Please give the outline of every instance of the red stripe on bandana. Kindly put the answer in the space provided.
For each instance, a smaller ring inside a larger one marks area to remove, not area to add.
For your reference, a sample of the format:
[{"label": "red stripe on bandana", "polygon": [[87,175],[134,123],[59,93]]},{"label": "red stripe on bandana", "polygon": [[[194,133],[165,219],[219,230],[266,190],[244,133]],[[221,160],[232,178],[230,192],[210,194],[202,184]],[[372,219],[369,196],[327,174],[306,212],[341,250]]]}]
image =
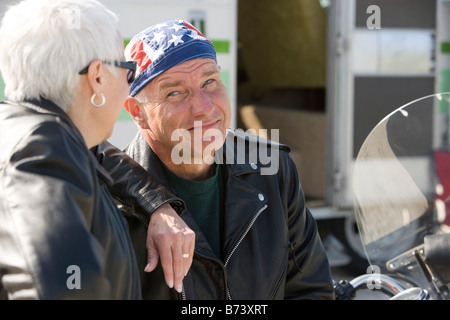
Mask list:
[{"label": "red stripe on bandana", "polygon": [[207,41],[213,43],[208,39],[197,29],[192,25],[189,23],[185,21],[183,21],[183,24],[189,29],[193,31],[194,31],[207,40]]},{"label": "red stripe on bandana", "polygon": [[144,44],[142,40],[138,40],[133,46],[131,49],[130,54],[131,58],[135,61],[136,61],[139,67],[139,72],[141,72],[147,68],[152,62],[145,52],[143,48]]}]

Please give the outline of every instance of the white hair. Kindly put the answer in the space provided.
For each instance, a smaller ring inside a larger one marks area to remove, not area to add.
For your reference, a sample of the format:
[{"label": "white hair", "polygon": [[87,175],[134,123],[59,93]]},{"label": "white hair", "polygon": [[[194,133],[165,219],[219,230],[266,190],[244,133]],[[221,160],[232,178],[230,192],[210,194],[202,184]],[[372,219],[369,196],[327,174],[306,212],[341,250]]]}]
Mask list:
[{"label": "white hair", "polygon": [[147,93],[144,92],[144,90],[142,90],[136,94],[134,98],[140,103],[146,105],[144,104],[148,104],[148,98]]},{"label": "white hair", "polygon": [[[117,28],[117,16],[95,0],[25,0],[9,8],[5,14],[0,27],[0,70],[5,83],[5,99],[12,101],[19,101],[44,98],[52,101],[66,111],[71,107],[78,89],[81,77],[79,71],[88,66],[90,62],[97,59],[104,60],[114,60],[123,59],[123,41]],[[117,71],[112,67],[107,67],[117,76]]]}]

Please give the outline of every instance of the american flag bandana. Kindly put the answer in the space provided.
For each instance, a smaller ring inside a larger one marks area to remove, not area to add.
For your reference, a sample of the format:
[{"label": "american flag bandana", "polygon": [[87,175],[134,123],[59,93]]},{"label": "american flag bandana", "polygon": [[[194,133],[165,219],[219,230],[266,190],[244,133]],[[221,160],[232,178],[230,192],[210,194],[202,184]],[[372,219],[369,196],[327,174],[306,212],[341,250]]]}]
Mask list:
[{"label": "american flag bandana", "polygon": [[203,34],[190,24],[181,20],[171,20],[150,27],[133,37],[125,49],[125,56],[127,60],[132,60],[137,62],[136,78],[130,86],[129,90],[130,96],[134,96],[142,90],[148,83],[159,75],[171,68],[183,62],[197,58],[210,58],[217,62],[215,49],[212,43]]}]

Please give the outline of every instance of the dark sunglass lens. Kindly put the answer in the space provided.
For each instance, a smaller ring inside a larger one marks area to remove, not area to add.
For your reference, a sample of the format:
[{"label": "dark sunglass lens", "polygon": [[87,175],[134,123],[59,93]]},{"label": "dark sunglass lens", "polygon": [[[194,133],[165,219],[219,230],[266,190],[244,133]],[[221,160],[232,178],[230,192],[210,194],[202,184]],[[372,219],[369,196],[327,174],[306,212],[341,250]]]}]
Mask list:
[{"label": "dark sunglass lens", "polygon": [[127,78],[128,84],[130,84],[134,81],[135,77],[135,71],[128,69],[127,70]]}]

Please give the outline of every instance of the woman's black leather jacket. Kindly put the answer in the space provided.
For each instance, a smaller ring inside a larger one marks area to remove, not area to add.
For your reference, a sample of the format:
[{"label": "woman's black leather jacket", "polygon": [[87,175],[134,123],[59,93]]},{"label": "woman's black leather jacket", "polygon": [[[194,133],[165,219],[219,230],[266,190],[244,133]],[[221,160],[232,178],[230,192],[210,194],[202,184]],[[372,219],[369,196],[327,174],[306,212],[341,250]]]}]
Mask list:
[{"label": "woman's black leather jacket", "polygon": [[65,113],[51,101],[43,100],[16,104],[0,102],[0,299],[141,299],[141,287],[134,253],[127,229],[127,224],[106,187],[113,180],[87,147],[80,133]]}]

